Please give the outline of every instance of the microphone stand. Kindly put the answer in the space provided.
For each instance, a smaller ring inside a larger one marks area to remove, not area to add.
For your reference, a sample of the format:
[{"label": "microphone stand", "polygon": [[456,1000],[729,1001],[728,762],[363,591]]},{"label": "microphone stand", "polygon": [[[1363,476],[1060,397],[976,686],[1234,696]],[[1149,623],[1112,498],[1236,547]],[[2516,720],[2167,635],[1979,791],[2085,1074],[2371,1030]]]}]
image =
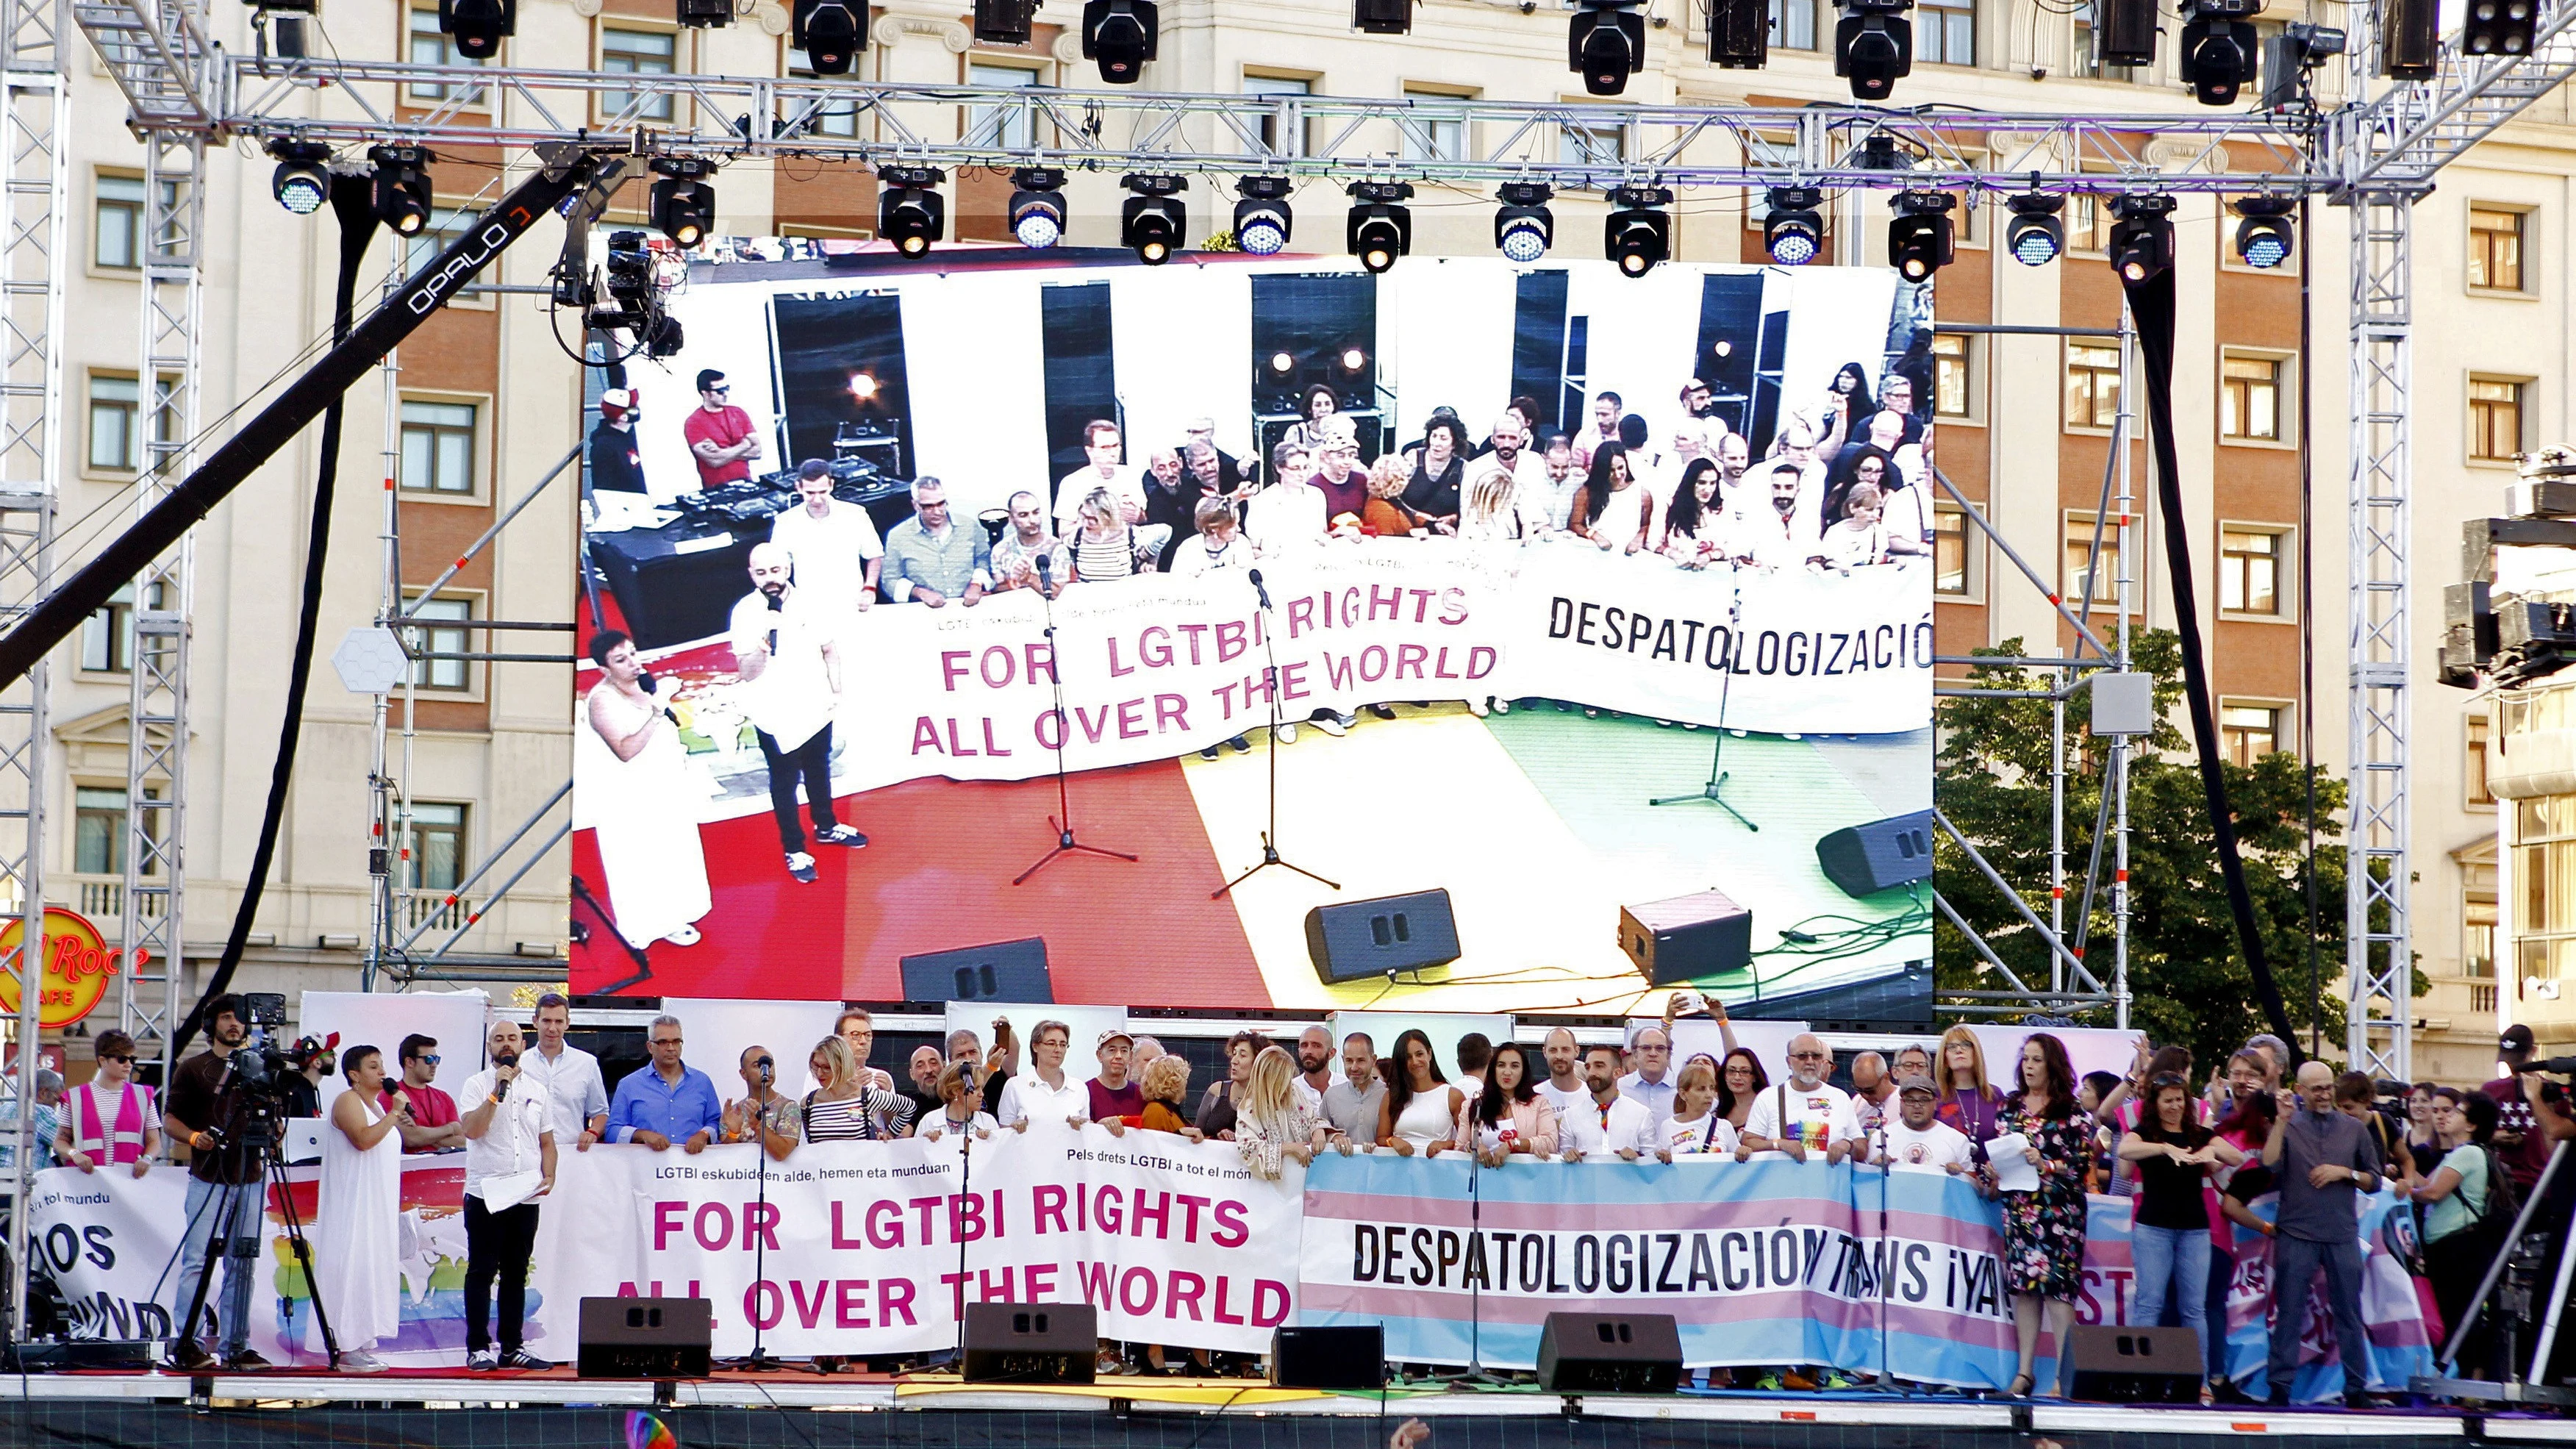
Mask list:
[{"label": "microphone stand", "polygon": [[[1724,667],[1719,707],[1713,734],[1712,758],[1709,778],[1699,790],[1683,794],[1652,798],[1647,803],[1653,808],[1697,801],[1714,803],[1750,831],[1758,832],[1761,827],[1728,801],[1723,792],[1729,777],[1722,768],[1723,750],[1726,739],[1726,720],[1737,659],[1730,657],[1720,660]],[[1742,590],[1739,572],[1733,582],[1727,633],[1727,650],[1730,656],[1738,654],[1742,645],[1740,620]]]},{"label": "microphone stand", "polygon": [[1061,681],[1062,655],[1055,647],[1057,630],[1052,613],[1051,561],[1044,550],[1036,555],[1039,594],[1046,622],[1043,633],[1050,646],[1050,678],[1059,736],[1054,748],[1056,781],[1059,791],[1059,814],[1048,819],[1057,836],[1055,845],[1011,881],[1012,886],[1022,885],[1049,864],[1063,856],[1078,853],[1112,858],[1134,863],[1140,856],[1079,842],[1070,809],[1064,746],[1073,724],[1064,707],[1064,694]]},{"label": "microphone stand", "polygon": [[1262,859],[1212,892],[1211,899],[1222,899],[1261,870],[1274,866],[1285,868],[1337,892],[1342,888],[1334,882],[1282,858],[1278,848],[1277,806],[1279,797],[1277,771],[1280,748],[1279,731],[1282,723],[1279,672],[1275,655],[1274,630],[1269,623],[1272,605],[1257,568],[1248,575],[1256,591],[1260,612],[1260,630],[1265,656],[1264,680],[1270,731],[1268,743],[1268,827],[1261,835]]},{"label": "microphone stand", "polygon": [[[755,1098],[756,1113],[754,1134],[758,1179],[756,1216],[762,1227],[754,1240],[755,1260],[755,1279],[750,1301],[756,1304],[759,1286],[765,1281],[765,1246],[770,1224],[766,1208],[766,1168],[769,1157],[766,1146],[771,1108],[764,1098]],[[752,1353],[732,1366],[743,1372],[772,1372],[782,1370],[786,1364],[765,1352],[763,1325],[755,1312],[753,1316],[754,1342]],[[775,1067],[764,1065],[761,1069],[761,1092],[770,1091]]]}]

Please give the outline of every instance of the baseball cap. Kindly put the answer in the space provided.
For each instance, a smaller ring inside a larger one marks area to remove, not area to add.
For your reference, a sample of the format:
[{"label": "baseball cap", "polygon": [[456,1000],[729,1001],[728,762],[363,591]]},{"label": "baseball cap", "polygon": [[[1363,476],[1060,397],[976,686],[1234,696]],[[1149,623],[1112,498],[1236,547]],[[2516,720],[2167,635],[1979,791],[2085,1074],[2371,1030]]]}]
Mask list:
[{"label": "baseball cap", "polygon": [[2534,1049],[2535,1041],[2533,1031],[2527,1024],[2515,1023],[2505,1028],[2499,1039],[2499,1051]]},{"label": "baseball cap", "polygon": [[1125,1029],[1111,1028],[1100,1032],[1095,1041],[1095,1052],[1105,1047],[1114,1040],[1127,1041],[1132,1045],[1133,1038]]},{"label": "baseball cap", "polygon": [[1938,1090],[1930,1077],[1920,1074],[1912,1074],[1900,1080],[1898,1090],[1900,1096],[1907,1094],[1918,1092],[1928,1096],[1938,1096]]},{"label": "baseball cap", "polygon": [[614,388],[603,391],[598,402],[602,419],[613,421],[623,417],[634,408],[636,401],[635,395],[630,389]]}]

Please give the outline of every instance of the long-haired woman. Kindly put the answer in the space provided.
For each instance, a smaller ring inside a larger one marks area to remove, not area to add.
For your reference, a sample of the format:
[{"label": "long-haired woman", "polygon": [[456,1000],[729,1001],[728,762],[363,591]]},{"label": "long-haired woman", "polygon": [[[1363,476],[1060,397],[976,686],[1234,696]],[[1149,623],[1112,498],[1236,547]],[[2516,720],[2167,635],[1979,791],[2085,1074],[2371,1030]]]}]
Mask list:
[{"label": "long-haired woman", "polygon": [[1655,511],[1651,497],[1636,477],[1629,451],[1620,443],[1604,442],[1594,448],[1587,481],[1576,495],[1568,530],[1603,550],[1634,553],[1646,547]]},{"label": "long-haired woman", "polygon": [[1956,1024],[1942,1036],[1935,1058],[1935,1080],[1940,1092],[1935,1117],[1960,1130],[1979,1146],[1998,1134],[2004,1096],[1989,1080],[1980,1041],[1970,1027]]},{"label": "long-haired woman", "polygon": [[1832,456],[1830,451],[1850,441],[1861,423],[1878,410],[1871,391],[1868,372],[1857,362],[1849,362],[1838,369],[1831,383],[1821,419],[1825,432],[1819,446],[1820,456]]},{"label": "long-haired woman", "polygon": [[1705,568],[1720,554],[1724,507],[1721,497],[1722,474],[1714,460],[1703,457],[1688,462],[1665,510],[1660,552],[1684,568]]},{"label": "long-haired woman", "polygon": [[2094,1123],[2078,1104],[2075,1076],[2062,1041],[2044,1031],[2026,1038],[2017,1057],[2016,1090],[2005,1102],[2000,1126],[2003,1135],[2019,1134],[2025,1141],[2024,1156],[2039,1178],[2036,1189],[2000,1191],[2004,1212],[2005,1274],[2014,1309],[2019,1368],[2008,1393],[2017,1396],[2030,1393],[2043,1306],[2064,1364],[2081,1287],[2087,1206],[2084,1184]]},{"label": "long-haired woman", "polygon": [[1282,439],[1311,454],[1324,443],[1326,421],[1340,411],[1338,395],[1329,384],[1315,383],[1301,394],[1299,411],[1300,421],[1292,424],[1283,432]]},{"label": "long-haired woman", "polygon": [[[2437,1167],[2415,1187],[2413,1197],[2426,1208],[2423,1250],[2438,1309],[2446,1329],[2454,1329],[2465,1319],[2499,1243],[2482,1228],[2482,1219],[2495,1187],[2495,1160],[2486,1148],[2500,1118],[2495,1101],[2481,1092],[2444,1087],[2435,1091],[2433,1112],[2437,1143],[2444,1153]],[[2461,1350],[2460,1364],[2474,1375],[2491,1368],[2492,1338],[2483,1321]]]},{"label": "long-haired woman", "polygon": [[1285,1049],[1274,1045],[1265,1047],[1255,1058],[1246,1088],[1238,1104],[1235,1141],[1248,1167],[1259,1177],[1276,1180],[1287,1160],[1306,1165],[1324,1142],[1325,1133],[1312,1112],[1295,1093],[1296,1064]]},{"label": "long-haired woman", "polygon": [[1542,1161],[1555,1155],[1558,1133],[1556,1108],[1536,1093],[1537,1073],[1524,1046],[1508,1042],[1494,1051],[1481,1092],[1463,1106],[1457,1124],[1456,1141],[1468,1145],[1485,1165],[1499,1167],[1513,1154],[1533,1154]]},{"label": "long-haired woman", "polygon": [[1446,1082],[1426,1034],[1418,1028],[1406,1030],[1396,1038],[1391,1057],[1387,1095],[1381,1105],[1378,1145],[1389,1147],[1399,1155],[1430,1154],[1450,1149],[1465,1094]]},{"label": "long-haired woman", "polygon": [[2240,1166],[2245,1153],[2199,1122],[2185,1059],[2183,1071],[2151,1073],[2142,1096],[2143,1116],[2121,1140],[2116,1155],[2131,1167],[2139,1186],[2134,1212],[2135,1303],[2133,1321],[2153,1326],[2169,1300],[2177,1307],[2183,1325],[2194,1331],[2205,1363],[2211,1346],[2206,1313],[2213,1236],[2205,1185],[2213,1166]]},{"label": "long-haired woman", "polygon": [[1767,1072],[1752,1049],[1738,1046],[1728,1050],[1719,1065],[1717,1111],[1739,1136],[1755,1100],[1769,1085]]}]

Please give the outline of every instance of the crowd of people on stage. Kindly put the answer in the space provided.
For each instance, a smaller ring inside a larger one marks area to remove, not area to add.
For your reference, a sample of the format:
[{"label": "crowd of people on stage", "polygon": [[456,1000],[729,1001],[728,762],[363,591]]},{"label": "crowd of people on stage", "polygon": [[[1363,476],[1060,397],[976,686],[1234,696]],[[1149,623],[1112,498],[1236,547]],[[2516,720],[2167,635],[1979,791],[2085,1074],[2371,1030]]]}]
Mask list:
[{"label": "crowd of people on stage", "polygon": [[[2202,1080],[2188,1048],[2141,1044],[2128,1072],[2076,1073],[2060,1037],[2038,1030],[1994,1062],[1971,1029],[1853,1058],[1839,1082],[1827,1043],[1805,1032],[1787,1042],[1780,1081],[1735,1037],[1722,1004],[1677,991],[1664,1016],[1610,1042],[1556,1028],[1535,1045],[1462,1035],[1446,1061],[1419,1028],[1385,1042],[1310,1025],[1289,1043],[1245,1029],[1226,1042],[1223,1078],[1194,1088],[1189,1062],[1151,1037],[1114,1027],[1096,1033],[1088,1079],[1067,1070],[1072,1028],[1041,1020],[1020,1043],[1006,1019],[913,1051],[900,1078],[873,1065],[874,1020],[852,1007],[804,1054],[811,1089],[786,1094],[772,1047],[746,1046],[719,1082],[686,1061],[683,1023],[665,1014],[647,1028],[648,1062],[608,1089],[597,1059],[565,1041],[570,1005],[556,993],[539,998],[530,1032],[500,1019],[481,1042],[485,1065],[451,1095],[433,1084],[441,1043],[414,1033],[396,1047],[341,1045],[330,1057],[346,1087],[326,1096],[313,1278],[354,1371],[382,1369],[371,1349],[399,1329],[396,1264],[402,1154],[462,1151],[469,1366],[478,1369],[547,1367],[523,1347],[524,1288],[539,1216],[561,1153],[607,1142],[695,1154],[716,1143],[753,1143],[783,1162],[812,1142],[957,1137],[967,1148],[1042,1120],[1232,1143],[1251,1172],[1270,1179],[1325,1152],[1471,1153],[1481,1162],[1750,1160],[1755,1154],[1944,1171],[1998,1202],[2021,1369],[2007,1392],[2029,1393],[2043,1321],[2063,1341],[2082,1293],[2088,1192],[2133,1199],[2130,1324],[2172,1323],[2199,1335],[2214,1400],[2284,1395],[2309,1327],[2307,1291],[2274,1305],[2268,1382],[2241,1387],[2223,1371],[2225,1303],[2239,1228],[2269,1238],[2273,1282],[2325,1284],[2323,1333],[2340,1347],[2348,1403],[2370,1405],[2358,1197],[2393,1187],[2409,1229],[2373,1244],[2410,1276],[2434,1344],[2467,1320],[2486,1272],[2558,1141],[2576,1136],[2576,1113],[2530,1073],[2531,1030],[2507,1029],[2497,1079],[2475,1089],[2418,1084],[2393,1106],[2367,1076],[2301,1060],[2278,1037],[2257,1036]],[[180,1335],[178,1366],[262,1367],[245,1338],[260,1215],[259,1167],[230,1137],[226,1059],[246,1038],[238,1000],[212,1004],[207,1051],[182,1063],[163,1100],[131,1079],[131,1039],[102,1032],[98,1073],[61,1100],[50,1148],[63,1166],[144,1174],[163,1142],[190,1148],[187,1224],[174,1301],[189,1303],[212,1249],[228,1257],[210,1346]],[[1747,1387],[1848,1385],[1847,1365],[1735,1372]],[[1684,1015],[1714,1018],[1722,1050],[1674,1061],[1674,1026]],[[1162,1350],[1103,1345],[1103,1368],[1151,1370]],[[2482,1372],[2500,1346],[2490,1331],[2463,1344],[2463,1372]]]}]

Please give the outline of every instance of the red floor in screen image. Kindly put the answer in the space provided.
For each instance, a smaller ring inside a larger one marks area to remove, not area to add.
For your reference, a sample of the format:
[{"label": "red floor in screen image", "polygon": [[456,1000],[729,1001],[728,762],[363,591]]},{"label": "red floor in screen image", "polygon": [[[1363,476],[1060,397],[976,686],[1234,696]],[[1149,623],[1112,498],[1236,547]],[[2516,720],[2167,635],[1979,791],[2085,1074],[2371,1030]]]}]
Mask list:
[{"label": "red floor in screen image", "polygon": [[[1177,761],[1078,775],[1070,781],[1080,840],[1143,857],[1135,864],[1076,853],[1049,864],[1024,886],[1009,884],[1056,842],[1047,818],[1058,809],[1053,778],[997,784],[918,779],[835,802],[837,813],[872,839],[865,850],[815,849],[819,881],[801,886],[786,873],[773,817],[765,813],[701,827],[714,901],[697,946],[654,945],[650,978],[624,989],[629,995],[901,1000],[901,956],[1032,936],[1046,938],[1055,1000],[1074,1003],[1246,1007],[1269,1003],[1249,942],[1230,903],[1208,897],[1226,879]],[[632,957],[580,907],[593,938],[571,956],[575,989],[591,992],[633,974]],[[595,888],[604,880],[592,832],[574,838],[574,870]]]}]

